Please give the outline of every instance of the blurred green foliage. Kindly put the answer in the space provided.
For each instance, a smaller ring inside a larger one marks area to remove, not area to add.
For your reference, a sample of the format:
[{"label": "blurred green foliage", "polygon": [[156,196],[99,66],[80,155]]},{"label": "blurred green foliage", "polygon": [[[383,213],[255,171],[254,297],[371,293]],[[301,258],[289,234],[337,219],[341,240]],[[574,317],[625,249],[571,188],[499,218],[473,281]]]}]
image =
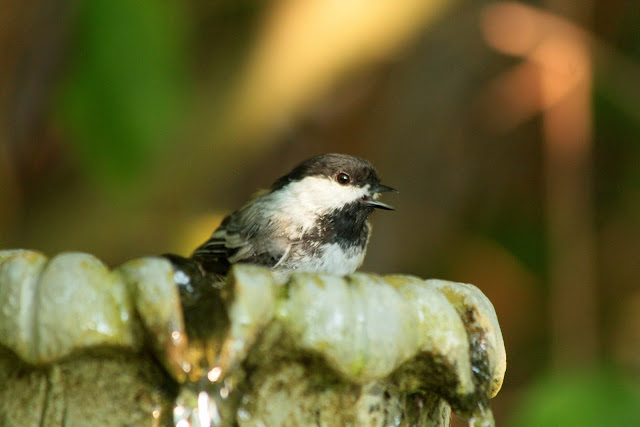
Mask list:
[{"label": "blurred green foliage", "polygon": [[634,388],[612,370],[602,370],[570,375],[564,374],[543,378],[530,387],[523,398],[520,408],[513,411],[514,416],[511,425],[520,427],[561,426],[601,427],[606,426],[640,426],[640,390]]},{"label": "blurred green foliage", "polygon": [[185,40],[184,9],[178,2],[170,0],[94,0],[82,2],[78,9],[74,27],[74,43],[71,47],[72,58],[60,88],[59,105],[59,119],[79,153],[88,172],[99,179],[123,183],[138,173],[158,151],[159,146],[176,138],[185,104]]}]

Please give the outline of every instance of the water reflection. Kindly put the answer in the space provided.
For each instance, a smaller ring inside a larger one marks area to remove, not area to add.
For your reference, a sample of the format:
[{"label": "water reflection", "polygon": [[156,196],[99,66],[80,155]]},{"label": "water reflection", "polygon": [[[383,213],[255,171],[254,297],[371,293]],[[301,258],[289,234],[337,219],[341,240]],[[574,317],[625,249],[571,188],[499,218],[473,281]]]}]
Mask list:
[{"label": "water reflection", "polygon": [[214,367],[202,378],[198,384],[189,384],[183,386],[177,399],[173,410],[174,424],[178,427],[205,427],[218,426],[222,425],[222,419],[219,408],[222,403],[228,398],[233,388],[233,382],[229,377],[219,382],[223,370],[219,367]]},{"label": "water reflection", "polygon": [[203,427],[220,426],[222,422],[215,399],[211,398],[209,392],[205,391],[201,391],[196,395],[193,390],[183,389],[178,398],[173,412],[174,416],[174,424],[178,427]]}]

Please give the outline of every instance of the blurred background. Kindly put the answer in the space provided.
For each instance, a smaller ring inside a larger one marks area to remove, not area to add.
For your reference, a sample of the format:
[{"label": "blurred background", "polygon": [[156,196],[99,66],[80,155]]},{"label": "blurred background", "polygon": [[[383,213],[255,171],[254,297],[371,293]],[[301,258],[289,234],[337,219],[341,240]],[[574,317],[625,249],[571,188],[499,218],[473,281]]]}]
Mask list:
[{"label": "blurred background", "polygon": [[302,160],[319,153],[340,152],[363,156],[375,164],[384,182],[402,191],[384,198],[398,209],[373,215],[374,232],[364,270],[382,273],[402,273],[473,283],[484,291],[496,308],[507,346],[508,368],[503,390],[492,402],[498,425],[540,425],[623,426],[640,424],[640,5],[634,0],[544,0],[524,2],[433,0],[376,1],[300,0],[194,0],[25,0],[4,2],[0,22],[0,248],[31,248],[51,255],[64,251],[86,251],[113,265],[138,256],[171,252],[187,255],[213,231],[223,215],[240,206],[256,189],[264,187]]}]

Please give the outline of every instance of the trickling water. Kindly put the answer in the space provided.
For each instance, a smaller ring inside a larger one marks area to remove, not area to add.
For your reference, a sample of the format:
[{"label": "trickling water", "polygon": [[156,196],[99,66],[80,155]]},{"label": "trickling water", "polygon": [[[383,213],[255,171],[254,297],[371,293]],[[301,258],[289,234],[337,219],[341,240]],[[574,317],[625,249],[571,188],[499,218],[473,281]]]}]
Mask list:
[{"label": "trickling water", "polygon": [[212,417],[211,413],[209,409],[209,401],[210,399],[208,393],[204,391],[201,391],[198,396],[198,418],[201,427],[210,427],[211,425]]},{"label": "trickling water", "polygon": [[174,423],[176,427],[205,427],[220,426],[222,422],[215,399],[212,398],[207,391],[201,391],[196,395],[194,391],[184,388],[181,392],[176,401],[173,412],[174,418]]},{"label": "trickling water", "polygon": [[478,409],[469,417],[468,424],[471,427],[495,427],[495,421],[491,410],[486,404],[480,403],[478,405]]},{"label": "trickling water", "polygon": [[178,427],[213,427],[222,425],[223,423],[220,412],[220,408],[229,397],[234,388],[234,380],[232,376],[227,376],[222,379],[222,369],[219,367],[213,367],[206,375],[202,377],[199,383],[188,386],[183,386],[176,400],[173,413],[174,417],[174,424]]}]

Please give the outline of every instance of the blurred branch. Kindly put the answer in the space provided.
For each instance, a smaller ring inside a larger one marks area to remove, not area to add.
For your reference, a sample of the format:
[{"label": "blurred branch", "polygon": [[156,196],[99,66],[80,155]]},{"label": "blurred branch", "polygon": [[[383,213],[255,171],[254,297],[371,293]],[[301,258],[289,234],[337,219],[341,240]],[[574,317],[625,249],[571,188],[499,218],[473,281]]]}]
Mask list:
[{"label": "blurred branch", "polygon": [[[538,55],[547,36],[556,37],[560,32],[569,35],[571,39],[579,40],[589,52],[592,74],[601,88],[623,112],[636,121],[640,123],[640,87],[629,83],[640,80],[640,65],[590,33],[562,18],[515,2],[503,2],[502,4],[488,7],[483,17],[482,28],[487,42],[496,49],[505,53],[529,58],[531,60],[502,75],[491,84],[483,94],[483,104],[490,105],[508,96],[507,101],[515,108],[506,111],[489,108],[485,110],[490,125],[501,131],[508,131],[554,103],[559,98],[542,99],[534,93],[540,77],[539,67],[549,67],[550,64]],[[513,19],[514,22],[507,23],[506,19]],[[505,12],[508,16],[500,16]]]},{"label": "blurred branch", "polygon": [[46,109],[46,100],[49,93],[52,72],[59,57],[61,41],[65,20],[56,18],[62,17],[66,8],[66,2],[57,3],[49,1],[40,2],[28,0],[23,2],[9,2],[3,5],[3,12],[0,16],[0,95],[0,228],[0,241],[4,241],[15,231],[22,204],[23,186],[25,178],[30,178],[40,170],[34,166],[34,156],[41,160],[43,155],[37,156],[44,143],[35,136],[40,128]]},{"label": "blurred branch", "polygon": [[3,206],[0,210],[0,244],[9,240],[8,234],[14,229],[15,222],[18,218],[18,213],[21,200],[19,188],[16,181],[16,177],[12,162],[7,149],[8,144],[5,136],[2,134],[4,129],[0,129],[0,206]]},{"label": "blurred branch", "polygon": [[[515,2],[505,2],[491,5],[484,12],[483,27],[488,43],[497,50],[524,58],[524,62],[497,79],[489,89],[489,98],[495,100],[498,93],[509,107],[500,109],[498,120],[492,120],[503,130],[515,126],[533,114],[542,113],[545,163],[545,204],[547,221],[551,291],[552,357],[556,367],[571,367],[577,363],[591,365],[598,356],[598,316],[596,291],[595,236],[591,178],[592,132],[591,99],[593,69],[592,64],[592,38],[586,32],[570,22],[553,14]],[[577,9],[585,12],[566,1],[561,3],[565,12]]]},{"label": "blurred branch", "polygon": [[369,66],[389,60],[430,23],[442,15],[456,0],[412,0],[403,2],[402,7],[393,2],[344,2],[340,0],[314,0],[302,2],[294,0],[281,0],[269,11],[257,40],[259,40],[239,81],[227,121],[236,140],[245,141],[260,135],[271,134],[285,128],[325,92],[346,76]]}]

